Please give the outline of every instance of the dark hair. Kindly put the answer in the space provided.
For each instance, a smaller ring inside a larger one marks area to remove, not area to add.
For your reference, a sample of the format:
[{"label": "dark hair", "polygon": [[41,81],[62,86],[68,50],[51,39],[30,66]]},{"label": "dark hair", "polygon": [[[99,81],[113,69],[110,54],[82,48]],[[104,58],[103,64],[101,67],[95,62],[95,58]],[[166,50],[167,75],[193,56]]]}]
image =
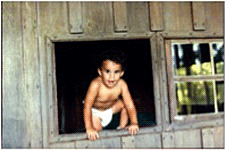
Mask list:
[{"label": "dark hair", "polygon": [[97,63],[97,67],[100,68],[102,67],[104,61],[106,60],[110,60],[116,63],[121,65],[122,66],[122,70],[125,70],[126,68],[126,55],[120,50],[114,50],[110,49],[105,51],[104,51],[100,54],[98,56],[96,61]]}]

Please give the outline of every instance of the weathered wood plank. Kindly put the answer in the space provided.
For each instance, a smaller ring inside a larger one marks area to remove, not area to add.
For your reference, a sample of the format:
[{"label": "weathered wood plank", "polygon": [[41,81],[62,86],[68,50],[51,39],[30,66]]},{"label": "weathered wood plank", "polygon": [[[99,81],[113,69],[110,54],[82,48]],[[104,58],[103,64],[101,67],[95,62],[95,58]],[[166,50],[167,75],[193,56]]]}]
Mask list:
[{"label": "weathered wood plank", "polygon": [[75,149],[75,142],[64,142],[62,143],[54,143],[49,145],[48,148],[53,149]]},{"label": "weathered wood plank", "polygon": [[206,28],[206,24],[205,20],[206,20],[205,14],[205,10],[204,3],[202,2],[192,2],[192,6],[193,26],[194,30],[205,30]]},{"label": "weathered wood plank", "polygon": [[201,137],[200,130],[198,129],[191,129],[193,130],[178,131],[174,132],[175,146],[177,148],[201,148]]},{"label": "weathered wood plank", "polygon": [[114,20],[114,28],[115,32],[120,32],[127,31],[127,11],[126,2],[113,2]]},{"label": "weathered wood plank", "polygon": [[68,33],[68,15],[67,11],[68,11],[66,2],[40,2],[38,8],[39,23],[40,33],[41,36],[44,35],[54,36],[60,34],[60,35],[64,35]]},{"label": "weathered wood plank", "polygon": [[81,141],[77,141],[76,144],[76,149],[79,148],[79,149],[84,148],[82,149],[87,148],[121,148],[121,141],[119,137],[115,137],[117,138],[111,138],[99,139],[95,141],[85,140]]},{"label": "weathered wood plank", "polygon": [[163,6],[164,26],[165,24],[164,29],[166,31],[190,31],[194,30],[192,28],[191,11],[191,7],[190,2],[172,2],[174,3],[166,2],[162,2]]},{"label": "weathered wood plank", "polygon": [[37,28],[36,7],[36,3],[34,2],[23,2],[21,6],[22,6],[22,17],[23,45],[23,57],[24,55],[23,61],[25,62],[24,64],[25,86],[26,84],[25,93],[26,107],[24,108],[26,112],[27,136],[29,140],[30,145],[29,146],[33,148],[38,148],[42,147],[42,132],[41,127],[42,129],[41,118],[41,110],[40,97],[39,70],[38,49]]},{"label": "weathered wood plank", "polygon": [[210,32],[219,33],[217,32],[221,33],[224,33],[224,2],[205,2],[204,4],[205,8],[206,20],[206,31]]},{"label": "weathered wood plank", "polygon": [[162,36],[158,34],[157,38],[159,55],[159,69],[160,75],[159,73],[160,78],[159,82],[161,86],[160,93],[161,103],[162,121],[162,127],[165,128],[169,125],[170,122],[169,117],[169,111],[170,113],[168,102],[168,98],[167,91],[168,93],[167,84],[167,75],[166,62],[165,53],[164,40]]},{"label": "weathered wood plank", "polygon": [[122,141],[122,148],[125,149],[130,149],[135,148],[135,136],[124,136],[126,137],[121,137]]},{"label": "weathered wood plank", "polygon": [[224,146],[224,127],[215,127],[211,128],[208,128],[202,129],[202,134],[203,148],[223,148]]},{"label": "weathered wood plank", "polygon": [[150,17],[151,27],[151,31],[160,31],[164,30],[163,15],[163,10],[162,3],[160,2],[149,2]]},{"label": "weathered wood plank", "polygon": [[27,132],[26,121],[25,122],[26,116],[25,108],[26,104],[24,100],[24,91],[25,87],[24,83],[23,60],[22,37],[21,30],[22,26],[21,21],[22,23],[21,16],[21,6],[20,2],[2,2],[2,28],[3,26],[2,35],[2,67],[3,65],[2,71],[2,75],[3,79],[2,84],[2,96],[3,94],[2,105],[2,147],[7,148],[15,148],[30,147],[26,136]]},{"label": "weathered wood plank", "polygon": [[120,137],[115,137],[117,138],[108,138],[102,139],[102,147],[100,148],[109,149],[114,148],[118,149],[121,148],[121,141]]},{"label": "weathered wood plank", "polygon": [[154,82],[154,92],[155,108],[156,124],[160,126],[161,126],[162,122],[161,108],[160,99],[160,92],[159,75],[160,71],[159,73],[158,57],[158,53],[157,40],[157,34],[156,34],[151,37],[151,54],[153,67],[152,68]]},{"label": "weathered wood plank", "polygon": [[67,3],[65,2],[41,2],[37,3],[38,7],[37,6],[38,20],[39,45],[38,48],[39,48],[40,72],[41,99],[42,111],[42,119],[43,139],[43,143],[44,149],[47,145],[48,147],[49,137],[49,133],[52,132],[48,130],[49,125],[49,118],[48,114],[49,110],[49,102],[53,100],[53,97],[50,92],[51,89],[48,89],[49,74],[48,73],[48,65],[52,65],[53,64],[48,64],[47,60],[46,41],[46,37],[48,36],[55,37],[58,35],[62,35],[68,34],[68,14]]},{"label": "weathered wood plank", "polygon": [[127,2],[128,18],[128,22],[129,32],[141,32],[139,33],[145,32],[149,32],[149,20],[148,3],[146,2]]},{"label": "weathered wood plank", "polygon": [[112,3],[110,2],[84,2],[82,3],[83,9],[83,20],[84,26],[83,24],[84,29],[84,33],[89,35],[89,34],[93,35],[103,33],[113,33],[113,28],[112,7]]},{"label": "weathered wood plank", "polygon": [[144,135],[139,135],[135,136],[135,148],[161,148],[161,138],[160,134],[146,134]]},{"label": "weathered wood plank", "polygon": [[83,30],[82,25],[83,23],[82,14],[83,16],[82,11],[82,2],[68,2],[69,20],[69,27],[70,33],[83,33]]},{"label": "weathered wood plank", "polygon": [[167,133],[169,132],[164,132],[166,133],[162,133],[163,148],[175,148],[175,142],[174,144],[175,139],[174,138],[174,134],[171,132]]}]

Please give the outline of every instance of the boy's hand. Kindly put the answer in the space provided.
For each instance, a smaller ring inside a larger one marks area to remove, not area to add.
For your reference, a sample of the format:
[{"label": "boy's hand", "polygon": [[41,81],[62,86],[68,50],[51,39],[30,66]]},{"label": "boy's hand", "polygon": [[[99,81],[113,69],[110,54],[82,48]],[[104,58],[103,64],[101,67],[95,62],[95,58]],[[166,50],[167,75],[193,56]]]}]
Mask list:
[{"label": "boy's hand", "polygon": [[131,135],[135,135],[139,130],[139,126],[138,125],[134,125],[132,124],[126,127],[126,128],[129,132]]},{"label": "boy's hand", "polygon": [[94,129],[87,129],[86,132],[88,136],[88,139],[93,141],[94,140],[98,139],[99,137],[99,136],[98,132]]}]

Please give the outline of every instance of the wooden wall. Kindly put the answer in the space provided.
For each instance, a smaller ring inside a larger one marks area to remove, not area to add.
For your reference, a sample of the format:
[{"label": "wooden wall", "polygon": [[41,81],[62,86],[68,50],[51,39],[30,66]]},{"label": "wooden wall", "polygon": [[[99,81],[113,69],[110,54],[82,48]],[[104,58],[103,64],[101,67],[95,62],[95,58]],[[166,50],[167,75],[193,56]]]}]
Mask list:
[{"label": "wooden wall", "polygon": [[[2,146],[6,148],[16,148],[20,147],[29,148],[35,148],[48,147],[48,119],[48,97],[52,95],[46,88],[52,72],[46,72],[48,67],[51,63],[46,54],[46,37],[50,37],[56,40],[60,37],[82,38],[114,36],[125,36],[130,37],[134,34],[139,35],[147,35],[158,32],[163,33],[174,33],[175,35],[199,33],[204,33],[209,36],[214,35],[218,35],[223,36],[224,10],[223,2],[119,2],[2,2],[2,76]],[[51,147],[64,148],[92,148],[96,147],[100,148],[140,148],[149,147],[153,148],[182,147],[208,148],[211,147],[223,147],[223,126],[218,127],[200,128],[189,130],[170,132],[158,132],[150,134],[141,134],[133,137],[129,136],[110,137],[93,142],[83,140],[52,144]]]}]

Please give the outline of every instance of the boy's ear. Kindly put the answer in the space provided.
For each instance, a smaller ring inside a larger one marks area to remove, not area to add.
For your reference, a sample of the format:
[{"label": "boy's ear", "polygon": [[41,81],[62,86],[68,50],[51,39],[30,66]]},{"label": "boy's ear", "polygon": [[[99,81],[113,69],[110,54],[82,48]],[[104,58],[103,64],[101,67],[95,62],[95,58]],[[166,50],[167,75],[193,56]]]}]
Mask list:
[{"label": "boy's ear", "polygon": [[100,69],[98,67],[98,71],[97,69],[99,75],[101,76],[102,74]]},{"label": "boy's ear", "polygon": [[121,71],[121,76],[120,74],[121,78],[124,74],[124,71]]}]

